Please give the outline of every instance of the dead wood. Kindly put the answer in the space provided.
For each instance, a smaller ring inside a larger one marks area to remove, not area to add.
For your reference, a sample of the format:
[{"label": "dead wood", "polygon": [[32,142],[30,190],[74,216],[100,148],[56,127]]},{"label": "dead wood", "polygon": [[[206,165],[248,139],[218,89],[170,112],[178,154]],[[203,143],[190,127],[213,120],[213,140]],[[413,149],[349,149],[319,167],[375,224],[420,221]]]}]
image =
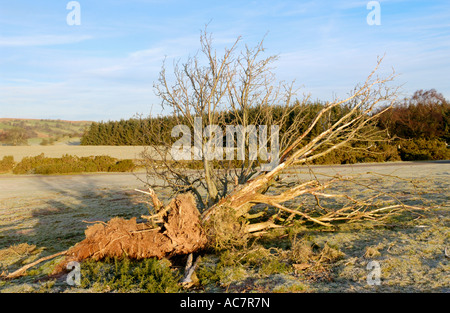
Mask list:
[{"label": "dead wood", "polygon": [[26,265],[12,273],[9,274],[4,277],[7,279],[14,279],[24,275],[27,270],[32,267],[38,264],[51,259],[64,255],[69,251],[67,250],[45,257],[41,258],[33,262]]},{"label": "dead wood", "polygon": [[201,256],[198,256],[194,263],[193,261],[193,253],[189,254],[185,268],[184,275],[180,282],[185,288],[187,288],[191,287],[194,283],[193,275],[201,259]]},{"label": "dead wood", "polygon": [[164,207],[162,203],[159,199],[156,194],[152,188],[151,189],[150,187],[148,192],[137,189],[135,189],[135,191],[149,195],[151,197],[154,209],[158,212]]}]

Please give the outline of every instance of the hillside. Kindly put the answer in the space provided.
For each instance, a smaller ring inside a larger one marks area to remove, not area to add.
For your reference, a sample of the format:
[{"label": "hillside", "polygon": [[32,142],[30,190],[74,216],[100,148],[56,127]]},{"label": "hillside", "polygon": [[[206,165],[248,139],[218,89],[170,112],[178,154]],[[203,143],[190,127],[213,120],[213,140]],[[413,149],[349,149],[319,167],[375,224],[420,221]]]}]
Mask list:
[{"label": "hillside", "polygon": [[17,146],[24,145],[56,145],[61,144],[78,145],[81,137],[86,129],[89,127],[92,122],[88,121],[71,121],[61,120],[39,119],[30,119],[0,118],[0,145],[13,145]]}]

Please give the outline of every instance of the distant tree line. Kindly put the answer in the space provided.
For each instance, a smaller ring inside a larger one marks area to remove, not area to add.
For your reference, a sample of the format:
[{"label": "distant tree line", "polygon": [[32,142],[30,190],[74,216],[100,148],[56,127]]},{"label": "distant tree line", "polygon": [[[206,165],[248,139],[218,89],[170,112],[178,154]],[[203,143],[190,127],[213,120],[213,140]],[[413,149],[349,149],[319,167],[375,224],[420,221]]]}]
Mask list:
[{"label": "distant tree line", "polygon": [[379,127],[387,130],[388,137],[393,138],[393,142],[398,148],[399,157],[403,160],[434,160],[449,159],[450,155],[446,144],[450,142],[450,102],[434,89],[429,90],[419,90],[414,93],[412,97],[408,98],[397,104],[393,108],[382,115],[379,121]]},{"label": "distant tree line", "polygon": [[[101,122],[93,122],[81,138],[81,145],[110,145],[117,146],[140,145],[154,145],[162,142],[169,143],[173,143],[180,138],[171,136],[172,128],[178,125],[188,125],[184,117],[172,115],[173,116],[161,116],[149,118],[134,118],[126,120]],[[326,104],[321,102],[303,104],[298,110],[291,111],[284,124],[280,125],[280,133],[283,134],[292,120],[297,111],[302,111],[302,115],[306,113],[304,127],[306,128],[308,124],[315,116]],[[224,130],[226,125],[235,125],[237,120],[243,117],[243,112],[238,111],[236,112],[220,112],[220,123]],[[263,112],[257,108],[252,108],[244,114],[248,125],[259,125],[258,121],[259,117]],[[336,120],[349,110],[342,106],[333,109],[328,119],[332,120]],[[283,114],[282,106],[275,106],[274,115],[279,115]],[[317,126],[317,130],[313,131],[309,136],[313,136],[321,130]],[[275,121],[277,116],[273,116]],[[299,129],[300,132],[305,129]]]},{"label": "distant tree line", "polygon": [[[412,97],[403,99],[396,104],[389,110],[382,114],[377,125],[373,131],[380,133],[378,142],[365,142],[362,137],[359,149],[341,149],[329,154],[326,158],[318,159],[315,163],[346,163],[406,160],[436,160],[449,158],[449,151],[446,144],[449,140],[450,117],[449,102],[439,93],[435,89],[426,91],[420,90],[415,92]],[[81,145],[155,145],[162,142],[172,143],[179,139],[171,136],[171,132],[174,126],[187,123],[183,123],[183,117],[173,115],[147,118],[135,118],[124,120],[92,123],[81,138]],[[348,108],[344,106],[338,106],[315,127],[309,136],[314,137],[328,124],[333,123],[348,112]],[[326,103],[317,101],[303,104],[300,110],[304,116],[305,122],[302,127],[306,127]],[[223,126],[236,124],[238,120],[243,118],[243,112],[221,112],[222,116]],[[245,118],[248,124],[258,125],[258,116],[264,113],[261,108],[254,108],[245,113]],[[295,114],[300,113],[293,110],[280,127],[280,134],[283,134]],[[281,105],[279,110],[275,109],[272,114],[283,114]],[[302,134],[303,130],[301,125],[298,130],[298,134]]]},{"label": "distant tree line", "polygon": [[[153,143],[151,138],[147,138],[146,133],[147,130],[150,126],[152,119],[134,119],[116,121],[100,122],[93,122],[81,138],[81,145],[105,145],[120,146],[147,145]],[[163,124],[167,126],[168,130],[168,135],[170,136],[171,127],[175,126],[175,120],[168,117],[161,117],[160,119],[164,120]]]},{"label": "distant tree line", "polygon": [[396,135],[401,138],[408,139],[420,138],[433,139],[438,139],[446,141],[450,141],[450,135],[449,131],[450,123],[450,109],[449,111],[450,102],[444,98],[442,94],[433,89],[427,91],[419,90],[415,92],[411,98],[407,98],[397,104],[390,110],[382,115],[380,122],[380,127],[386,128],[392,135]]}]

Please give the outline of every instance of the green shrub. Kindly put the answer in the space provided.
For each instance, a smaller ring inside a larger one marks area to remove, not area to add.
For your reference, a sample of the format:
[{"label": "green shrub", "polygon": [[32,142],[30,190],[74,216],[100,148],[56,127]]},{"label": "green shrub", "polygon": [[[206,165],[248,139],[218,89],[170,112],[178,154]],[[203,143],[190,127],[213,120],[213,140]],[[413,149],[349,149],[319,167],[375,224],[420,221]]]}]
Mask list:
[{"label": "green shrub", "polygon": [[4,173],[12,171],[15,165],[14,158],[13,156],[4,156],[2,160],[0,160],[0,173]]},{"label": "green shrub", "polygon": [[38,156],[25,158],[15,166],[13,172],[16,174],[40,174],[44,175],[55,174],[81,173],[88,172],[120,172],[131,171],[135,166],[132,160],[125,160],[119,161],[116,159],[108,156],[80,157],[68,155],[65,155],[60,158],[47,158],[42,154]]},{"label": "green shrub", "polygon": [[108,170],[110,172],[128,172],[132,171],[135,167],[135,165],[132,160],[128,159],[126,159],[117,162],[109,167]]},{"label": "green shrub", "polygon": [[276,258],[273,258],[267,262],[263,263],[259,269],[259,274],[263,276],[268,276],[274,274],[287,273],[291,271],[291,266],[290,266],[285,262],[283,262]]},{"label": "green shrub", "polygon": [[218,261],[214,256],[205,256],[202,260],[196,272],[199,282],[203,286],[212,286],[216,285],[225,286],[237,281],[245,279],[248,275],[249,267],[242,264],[238,258],[239,253],[226,250],[220,256]]},{"label": "green shrub", "polygon": [[33,173],[35,168],[42,165],[48,164],[48,158],[45,157],[43,153],[42,154],[32,157],[26,157],[24,158],[14,167],[13,172],[15,174],[26,174]]},{"label": "green shrub", "polygon": [[94,288],[100,291],[137,292],[160,293],[170,293],[177,292],[181,289],[178,283],[180,277],[177,271],[173,271],[170,267],[170,262],[166,260],[159,260],[152,258],[139,261],[132,260],[126,258],[109,258],[101,262],[88,260],[82,263],[81,268],[81,288]]},{"label": "green shrub", "polygon": [[103,172],[108,172],[110,167],[117,162],[117,159],[113,158],[109,156],[101,155],[103,156],[95,156],[93,159],[94,164],[96,165],[97,169],[96,171]]},{"label": "green shrub", "polygon": [[450,158],[450,151],[447,147],[446,143],[437,139],[430,140],[422,138],[419,138],[411,140],[405,141],[400,144],[400,156],[403,161],[428,160],[445,160]]},{"label": "green shrub", "polygon": [[205,286],[216,285],[225,286],[238,281],[243,280],[251,273],[256,273],[261,277],[277,274],[290,273],[292,269],[287,259],[283,256],[286,254],[277,248],[268,249],[260,245],[256,245],[251,247],[245,247],[238,249],[222,250],[218,256],[204,256],[197,270],[197,276],[201,285]]},{"label": "green shrub", "polygon": [[355,145],[350,147],[346,147],[334,150],[324,156],[316,159],[313,163],[316,164],[349,164],[373,162],[378,162],[401,161],[400,156],[396,144],[385,142],[372,143],[369,147]]}]

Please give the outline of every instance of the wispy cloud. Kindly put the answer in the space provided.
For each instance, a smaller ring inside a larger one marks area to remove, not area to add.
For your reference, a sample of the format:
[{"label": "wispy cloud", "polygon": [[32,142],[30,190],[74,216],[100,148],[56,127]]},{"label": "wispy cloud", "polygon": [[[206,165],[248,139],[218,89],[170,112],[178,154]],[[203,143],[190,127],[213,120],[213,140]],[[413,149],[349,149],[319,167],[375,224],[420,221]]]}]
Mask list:
[{"label": "wispy cloud", "polygon": [[[1,103],[0,104],[2,117],[52,118],[68,117],[77,120],[112,120],[122,118],[129,118],[137,114],[149,115],[151,104],[155,103],[155,98],[151,86],[131,86],[117,83],[101,84],[94,80],[85,81],[77,80],[70,80],[63,82],[47,83],[37,82],[12,86],[0,86]],[[19,106],[20,111],[16,110]]]},{"label": "wispy cloud", "polygon": [[21,47],[40,46],[63,45],[70,44],[79,43],[84,41],[93,39],[93,36],[87,35],[39,35],[35,36],[26,36],[4,37],[0,37],[0,47]]}]

